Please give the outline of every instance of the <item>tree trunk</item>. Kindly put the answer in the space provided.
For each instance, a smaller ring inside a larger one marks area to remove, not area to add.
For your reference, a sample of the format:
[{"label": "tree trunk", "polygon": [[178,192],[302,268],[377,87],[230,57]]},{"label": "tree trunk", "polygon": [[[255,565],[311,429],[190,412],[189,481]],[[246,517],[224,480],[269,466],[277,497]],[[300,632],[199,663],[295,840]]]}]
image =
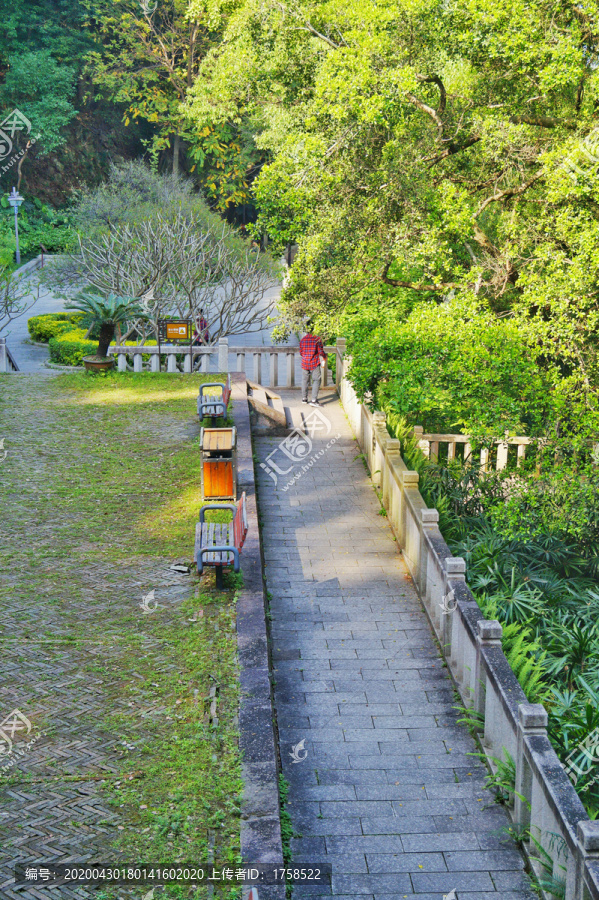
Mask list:
[{"label": "tree trunk", "polygon": [[115,330],[115,325],[111,322],[101,324],[97,355],[100,357],[107,357],[110,344],[114,336]]},{"label": "tree trunk", "polygon": [[179,163],[180,141],[180,136],[177,132],[174,136],[173,151],[173,165],[172,169],[173,175],[179,175]]},{"label": "tree trunk", "polygon": [[24,162],[28,155],[31,145],[31,141],[28,141],[23,154],[18,163],[17,170],[17,183],[16,188],[18,193],[20,191],[22,176],[22,167]]},{"label": "tree trunk", "polygon": [[81,74],[78,79],[77,84],[77,101],[80,106],[82,106],[84,102],[86,83],[85,75]]}]

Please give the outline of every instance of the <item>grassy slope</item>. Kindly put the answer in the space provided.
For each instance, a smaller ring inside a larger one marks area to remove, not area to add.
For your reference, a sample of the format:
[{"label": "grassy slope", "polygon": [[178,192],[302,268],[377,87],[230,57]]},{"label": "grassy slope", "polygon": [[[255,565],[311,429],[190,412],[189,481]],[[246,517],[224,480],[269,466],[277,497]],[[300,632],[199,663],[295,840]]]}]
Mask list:
[{"label": "grassy slope", "polygon": [[[65,657],[78,660],[89,677],[101,681],[101,707],[81,724],[102,728],[108,737],[119,737],[118,769],[98,784],[120,819],[110,842],[126,860],[162,863],[174,860],[203,861],[213,840],[217,860],[235,860],[239,849],[238,804],[240,781],[236,734],[237,690],[234,581],[223,595],[191,576],[178,604],[156,581],[156,573],[176,560],[191,561],[194,526],[200,501],[200,476],[195,399],[202,376],[154,375],[119,375],[98,379],[77,374],[50,378],[0,377],[0,438],[4,437],[7,456],[0,469],[3,488],[0,505],[4,536],[0,550],[0,587],[6,587],[0,606],[15,616],[6,626],[4,640],[27,644],[29,654],[45,653],[55,664]],[[159,607],[154,614],[143,615],[138,601],[155,584]],[[211,689],[217,700],[217,724],[209,716]],[[27,777],[13,770],[2,781],[21,783]],[[54,778],[61,779],[61,763],[57,761]],[[59,692],[51,677],[46,690]],[[123,889],[100,896],[123,896]]]}]

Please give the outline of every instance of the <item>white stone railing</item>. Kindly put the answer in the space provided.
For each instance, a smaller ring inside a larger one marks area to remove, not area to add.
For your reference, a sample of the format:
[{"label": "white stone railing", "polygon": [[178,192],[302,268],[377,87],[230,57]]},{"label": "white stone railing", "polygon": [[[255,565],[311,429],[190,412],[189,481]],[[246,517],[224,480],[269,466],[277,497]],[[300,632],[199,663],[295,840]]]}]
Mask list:
[{"label": "white stone railing", "polygon": [[0,338],[0,373],[9,373],[18,372],[19,368],[9,349],[5,338]]},{"label": "white stone railing", "polygon": [[[401,456],[399,441],[389,436],[384,413],[371,411],[359,401],[344,373],[345,340],[337,343],[336,379],[345,412],[366,459],[373,481],[379,487],[388,518],[464,703],[483,717],[482,743],[489,758],[504,759],[504,750],[508,751],[516,763],[515,792],[525,799],[514,798],[510,811],[515,823],[529,831],[554,861],[553,878],[565,880],[565,900],[599,900],[599,821],[591,821],[546,735],[547,713],[542,705],[529,703],[501,648],[501,623],[486,620],[465,581],[465,560],[453,556],[438,527],[438,512],[427,507],[418,489],[419,473],[408,470]],[[542,871],[539,850],[532,840],[524,848],[536,872]]]},{"label": "white stone railing", "polygon": [[[228,339],[224,338],[209,346],[186,346],[162,345],[160,349],[162,371],[189,373],[193,371],[226,373],[235,371],[244,373],[252,381],[272,387],[292,388],[299,384],[300,372],[300,348],[282,345],[258,346],[239,346],[229,345]],[[159,349],[156,345],[118,346],[109,347],[109,354],[117,356],[117,370],[138,372],[147,371],[157,372],[159,368]],[[323,386],[327,386],[330,373],[327,367],[323,373]],[[336,347],[327,347],[325,352],[335,354]]]},{"label": "white stone railing", "polygon": [[[457,458],[457,447],[463,446],[463,459],[472,458],[473,452],[470,436],[459,434],[431,433],[425,433],[422,426],[414,426],[414,435],[419,438],[419,447],[427,458],[434,462],[438,461],[442,448],[446,448],[444,456],[448,462]],[[498,471],[507,468],[510,452],[510,446],[514,448],[516,463],[519,467],[526,456],[526,447],[533,442],[528,436],[511,436],[502,441],[495,441],[496,452],[492,454],[489,448],[483,447],[477,452],[481,469],[486,472],[492,467]]]}]

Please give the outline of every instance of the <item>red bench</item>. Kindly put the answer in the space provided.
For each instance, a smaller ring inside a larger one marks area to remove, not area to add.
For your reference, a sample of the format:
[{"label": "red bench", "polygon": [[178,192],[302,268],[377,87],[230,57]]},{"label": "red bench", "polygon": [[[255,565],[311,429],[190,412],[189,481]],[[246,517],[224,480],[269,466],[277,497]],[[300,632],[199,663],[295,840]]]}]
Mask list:
[{"label": "red bench", "polygon": [[[197,409],[200,420],[210,416],[213,425],[216,418],[220,416],[226,419],[227,413],[227,409],[231,394],[230,376],[228,376],[226,384],[220,383],[208,383],[200,385],[197,405]],[[217,387],[221,389],[220,395],[216,394],[205,394],[206,389]]]},{"label": "red bench", "polygon": [[[237,504],[207,504],[200,509],[199,520],[196,525],[195,546],[195,557],[199,574],[203,574],[204,566],[208,565],[216,567],[216,585],[219,589],[223,587],[222,577],[223,567],[233,565],[234,571],[239,573],[240,569],[239,555],[242,549],[248,530],[246,503],[246,495],[244,491]],[[226,510],[232,513],[232,521],[225,523],[205,522],[205,513],[210,510]]]}]

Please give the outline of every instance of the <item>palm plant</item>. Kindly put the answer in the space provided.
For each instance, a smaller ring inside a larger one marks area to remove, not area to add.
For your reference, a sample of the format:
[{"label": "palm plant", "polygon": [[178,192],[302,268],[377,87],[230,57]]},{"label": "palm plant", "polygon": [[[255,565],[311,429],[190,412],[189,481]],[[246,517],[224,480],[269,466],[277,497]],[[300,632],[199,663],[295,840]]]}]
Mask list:
[{"label": "palm plant", "polygon": [[108,349],[118,327],[133,319],[147,319],[147,314],[137,301],[133,298],[119,296],[111,293],[104,297],[92,294],[85,294],[74,300],[68,301],[65,305],[66,309],[78,310],[86,314],[91,320],[92,325],[99,326],[99,340],[97,352],[97,358],[107,358]]},{"label": "palm plant", "polygon": [[551,655],[551,660],[547,665],[548,672],[567,680],[568,688],[572,688],[577,677],[588,673],[596,677],[599,669],[599,623],[588,624],[575,621],[566,613],[557,613],[552,623],[545,631],[545,644]]}]

